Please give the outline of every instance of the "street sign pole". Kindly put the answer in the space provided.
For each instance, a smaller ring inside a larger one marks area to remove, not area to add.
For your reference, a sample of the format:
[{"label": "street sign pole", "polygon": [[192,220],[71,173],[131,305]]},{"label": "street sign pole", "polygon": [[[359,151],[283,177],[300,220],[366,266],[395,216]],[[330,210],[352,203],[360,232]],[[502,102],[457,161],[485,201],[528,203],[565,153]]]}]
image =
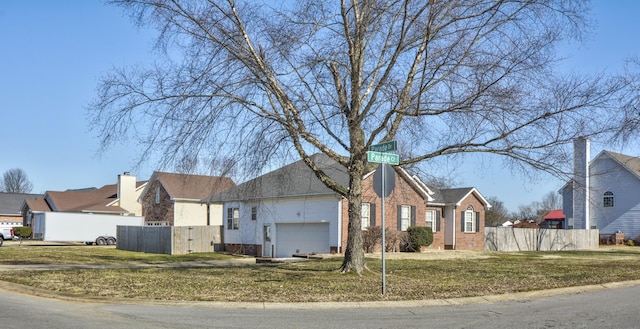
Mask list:
[{"label": "street sign pole", "polygon": [[381,220],[382,230],[382,241],[381,245],[382,249],[381,255],[382,263],[382,295],[386,295],[386,258],[385,251],[386,247],[385,222],[385,199],[386,189],[385,185],[386,177],[385,168],[387,164],[394,165],[399,165],[399,156],[396,154],[386,152],[391,151],[397,151],[397,145],[396,141],[389,141],[370,146],[367,155],[367,161],[375,163],[380,163],[381,167],[381,200],[382,216]]},{"label": "street sign pole", "polygon": [[382,263],[382,295],[386,295],[386,266],[385,251],[386,247],[385,236],[385,195],[384,191],[386,191],[385,186],[385,170],[386,164],[381,164],[382,168],[382,172],[381,176],[382,180],[381,185],[383,193],[381,193],[381,200],[382,206],[381,204],[382,216],[381,220],[382,230],[382,245],[381,243],[382,249],[381,257]]}]

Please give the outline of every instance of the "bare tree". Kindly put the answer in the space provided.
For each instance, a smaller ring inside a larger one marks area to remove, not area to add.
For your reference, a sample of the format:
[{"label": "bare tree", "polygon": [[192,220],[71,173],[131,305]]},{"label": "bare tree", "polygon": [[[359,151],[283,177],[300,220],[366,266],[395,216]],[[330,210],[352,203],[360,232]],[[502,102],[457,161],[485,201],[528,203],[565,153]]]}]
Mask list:
[{"label": "bare tree", "polygon": [[544,195],[541,201],[541,213],[542,211],[544,216],[545,215],[549,212],[553,210],[561,209],[562,207],[562,199],[559,193],[554,191],[549,191],[548,193]]},{"label": "bare tree", "polygon": [[496,197],[488,197],[487,200],[491,206],[486,212],[486,225],[491,226],[496,226],[500,225],[510,219],[509,212],[502,201],[501,201]]},{"label": "bare tree", "polygon": [[[630,84],[628,80],[605,76],[557,75],[553,70],[557,62],[555,46],[567,40],[579,40],[589,23],[584,19],[588,9],[583,1],[487,1],[363,0],[283,2],[275,5],[267,1],[237,1],[121,0],[112,2],[125,8],[139,24],[155,26],[160,32],[157,44],[163,59],[150,68],[117,68],[101,79],[96,100],[88,108],[104,147],[120,139],[138,135],[146,147],[143,156],[159,151],[167,162],[182,154],[220,156],[234,159],[237,171],[261,170],[272,159],[301,158],[327,187],[348,199],[348,235],[342,270],[361,272],[365,267],[361,221],[362,177],[370,169],[365,152],[371,144],[392,140],[398,141],[402,165],[410,165],[459,154],[485,152],[500,155],[518,167],[541,170],[560,176],[569,170],[565,146],[578,136],[591,136],[611,130],[609,115],[618,105],[617,100]],[[345,187],[318,168],[309,155],[321,151],[349,169],[350,183]]]},{"label": "bare tree", "polygon": [[32,191],[33,185],[31,181],[29,180],[25,171],[19,168],[14,168],[8,170],[4,172],[2,180],[0,183],[0,187],[3,192],[12,193],[28,193]]}]

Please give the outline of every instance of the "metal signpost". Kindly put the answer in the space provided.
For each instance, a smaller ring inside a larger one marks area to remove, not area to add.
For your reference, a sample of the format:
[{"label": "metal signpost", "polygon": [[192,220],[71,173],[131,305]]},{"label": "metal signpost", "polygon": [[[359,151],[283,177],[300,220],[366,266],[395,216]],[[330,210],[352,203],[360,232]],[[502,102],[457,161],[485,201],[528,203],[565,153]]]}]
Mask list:
[{"label": "metal signpost", "polygon": [[371,145],[367,154],[367,159],[369,162],[381,164],[381,192],[376,191],[381,198],[381,205],[382,216],[381,220],[382,232],[382,251],[381,255],[382,261],[382,294],[386,294],[386,264],[385,251],[386,247],[385,238],[385,196],[386,192],[385,183],[385,169],[386,165],[399,165],[399,155],[385,152],[390,151],[397,151],[397,146],[396,141],[390,141],[381,144]]}]

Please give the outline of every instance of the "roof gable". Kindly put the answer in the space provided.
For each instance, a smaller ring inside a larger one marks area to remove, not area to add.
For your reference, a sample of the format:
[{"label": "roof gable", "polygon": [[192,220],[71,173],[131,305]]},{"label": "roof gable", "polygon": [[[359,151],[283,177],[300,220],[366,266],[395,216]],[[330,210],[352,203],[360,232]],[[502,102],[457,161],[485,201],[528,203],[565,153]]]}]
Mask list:
[{"label": "roof gable", "polygon": [[[27,209],[32,212],[40,212],[51,211],[51,207],[49,205],[43,197],[39,197],[41,198],[33,199],[26,199],[23,205],[22,210],[26,211]],[[25,207],[27,208],[26,210]]]},{"label": "roof gable", "polygon": [[444,189],[436,190],[435,195],[435,199],[434,203],[438,203],[454,205],[459,206],[464,199],[468,196],[472,194],[476,196],[481,202],[485,207],[490,208],[491,206],[488,202],[476,188],[472,187],[464,187],[462,188],[458,188]]},{"label": "roof gable", "polygon": [[609,157],[617,163],[623,168],[627,170],[640,180],[640,158],[613,152],[609,151],[603,151],[594,158],[590,165],[604,157]]}]

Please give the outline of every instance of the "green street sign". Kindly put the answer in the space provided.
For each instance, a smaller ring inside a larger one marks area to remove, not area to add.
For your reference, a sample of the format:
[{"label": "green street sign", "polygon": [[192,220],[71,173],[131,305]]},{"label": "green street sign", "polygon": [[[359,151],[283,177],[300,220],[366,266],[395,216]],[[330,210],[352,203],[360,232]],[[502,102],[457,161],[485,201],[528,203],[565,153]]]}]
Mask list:
[{"label": "green street sign", "polygon": [[398,165],[399,163],[399,157],[397,154],[378,152],[372,151],[368,151],[367,154],[367,159],[369,162],[376,163],[381,163],[394,165]]},{"label": "green street sign", "polygon": [[369,151],[380,152],[396,151],[397,149],[397,145],[396,141],[389,141],[383,143],[372,145],[369,147]]}]

